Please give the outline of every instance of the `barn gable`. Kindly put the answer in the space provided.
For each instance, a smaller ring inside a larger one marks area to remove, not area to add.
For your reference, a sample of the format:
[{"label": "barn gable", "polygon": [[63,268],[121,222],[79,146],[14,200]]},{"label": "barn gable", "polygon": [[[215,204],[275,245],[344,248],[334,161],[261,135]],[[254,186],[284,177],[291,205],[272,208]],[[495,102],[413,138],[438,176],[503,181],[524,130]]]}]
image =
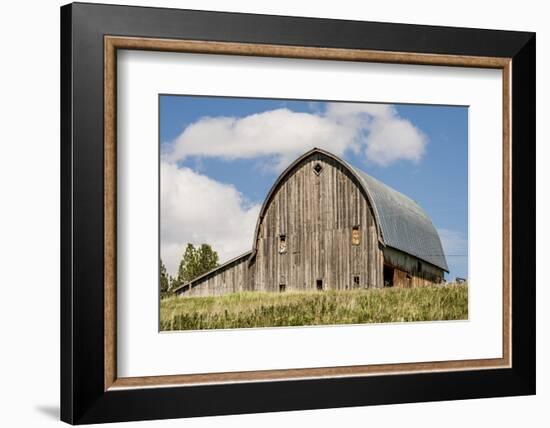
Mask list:
[{"label": "barn gable", "polygon": [[376,226],[380,242],[383,243],[381,236],[381,232],[379,228],[379,220],[377,216],[377,211],[372,206],[372,198],[368,195],[368,191],[361,177],[357,172],[357,170],[353,168],[344,161],[335,155],[327,151],[315,147],[298,158],[293,162],[281,173],[272,186],[263,203],[259,214],[255,229],[252,252],[250,256],[251,260],[255,257],[260,225],[268,207],[273,197],[288,177],[294,173],[297,168],[305,161],[316,156],[321,156],[325,158],[330,159],[340,166],[344,170],[347,172],[363,194],[376,219]]},{"label": "barn gable", "polygon": [[372,207],[359,179],[353,171],[330,153],[314,150],[301,157],[284,172],[275,183],[260,212],[254,243],[254,251],[250,265],[254,270],[254,289],[264,291],[291,290],[306,290],[366,288],[383,287],[383,257],[377,224]]}]

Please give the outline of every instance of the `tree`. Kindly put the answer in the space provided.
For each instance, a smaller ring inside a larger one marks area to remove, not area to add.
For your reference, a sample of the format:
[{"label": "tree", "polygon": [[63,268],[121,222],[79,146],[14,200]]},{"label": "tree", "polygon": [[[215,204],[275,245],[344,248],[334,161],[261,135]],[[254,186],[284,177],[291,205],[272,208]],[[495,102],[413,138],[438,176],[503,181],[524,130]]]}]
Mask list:
[{"label": "tree", "polygon": [[160,261],[160,289],[161,293],[166,293],[168,290],[170,286],[170,282],[168,276],[166,268],[161,259]]},{"label": "tree", "polygon": [[179,265],[177,275],[172,284],[172,287],[176,287],[180,285],[188,282],[218,266],[218,253],[212,249],[210,245],[206,244],[202,244],[197,249],[193,244],[188,243]]},{"label": "tree", "polygon": [[199,275],[207,272],[219,266],[219,260],[217,252],[213,250],[211,246],[207,244],[202,244],[198,250],[199,254],[199,261],[200,271]]}]

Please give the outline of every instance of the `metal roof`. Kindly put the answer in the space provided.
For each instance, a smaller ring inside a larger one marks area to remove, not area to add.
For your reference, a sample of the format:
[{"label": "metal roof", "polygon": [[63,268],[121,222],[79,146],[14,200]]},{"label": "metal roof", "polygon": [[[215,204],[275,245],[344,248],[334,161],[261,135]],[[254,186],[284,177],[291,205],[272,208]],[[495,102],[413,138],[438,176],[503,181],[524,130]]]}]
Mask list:
[{"label": "metal roof", "polygon": [[365,189],[371,200],[375,214],[378,219],[383,241],[386,245],[407,253],[432,264],[448,272],[448,267],[438,232],[425,212],[415,201],[386,185],[357,168],[348,165],[356,174],[364,185]]}]

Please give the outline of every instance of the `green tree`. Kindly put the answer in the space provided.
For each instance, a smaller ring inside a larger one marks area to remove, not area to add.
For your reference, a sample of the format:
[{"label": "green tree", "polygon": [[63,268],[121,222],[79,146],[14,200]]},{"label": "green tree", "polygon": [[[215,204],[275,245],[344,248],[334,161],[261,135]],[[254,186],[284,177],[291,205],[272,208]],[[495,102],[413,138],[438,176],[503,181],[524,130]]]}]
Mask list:
[{"label": "green tree", "polygon": [[160,261],[160,289],[161,293],[165,293],[169,291],[170,283],[167,271],[165,266],[161,259]]},{"label": "green tree", "polygon": [[192,244],[188,243],[179,265],[177,275],[173,282],[173,288],[188,282],[201,275],[213,269],[218,266],[218,256],[217,252],[213,250],[211,246],[207,244],[201,244],[200,247],[196,247]]},{"label": "green tree", "polygon": [[213,250],[211,246],[207,244],[202,244],[198,250],[199,254],[199,258],[200,274],[205,273],[219,266],[219,258],[217,252]]}]

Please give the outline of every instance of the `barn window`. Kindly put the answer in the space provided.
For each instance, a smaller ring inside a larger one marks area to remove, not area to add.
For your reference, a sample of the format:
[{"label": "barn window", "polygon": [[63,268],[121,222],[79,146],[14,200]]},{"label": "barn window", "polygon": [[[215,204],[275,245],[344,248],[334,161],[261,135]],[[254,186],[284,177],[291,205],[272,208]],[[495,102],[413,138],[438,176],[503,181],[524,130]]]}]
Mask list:
[{"label": "barn window", "polygon": [[316,282],[316,287],[318,291],[322,291],[323,289],[323,283],[322,279],[317,279]]},{"label": "barn window", "polygon": [[279,290],[280,292],[284,292],[286,289],[286,284],[280,284],[279,286]]},{"label": "barn window", "polygon": [[359,225],[355,225],[352,229],[352,245],[356,246],[360,245],[360,230]]},{"label": "barn window", "polygon": [[280,235],[279,236],[279,253],[282,254],[287,252],[287,244],[286,235],[282,234]]},{"label": "barn window", "polygon": [[422,263],[419,261],[417,261],[417,272],[420,273],[422,272]]},{"label": "barn window", "polygon": [[313,169],[315,173],[315,174],[319,175],[321,172],[323,168],[321,164],[320,163],[316,163],[313,168]]},{"label": "barn window", "polygon": [[360,283],[360,278],[359,276],[355,276],[354,275],[353,280],[354,287],[359,287]]}]

